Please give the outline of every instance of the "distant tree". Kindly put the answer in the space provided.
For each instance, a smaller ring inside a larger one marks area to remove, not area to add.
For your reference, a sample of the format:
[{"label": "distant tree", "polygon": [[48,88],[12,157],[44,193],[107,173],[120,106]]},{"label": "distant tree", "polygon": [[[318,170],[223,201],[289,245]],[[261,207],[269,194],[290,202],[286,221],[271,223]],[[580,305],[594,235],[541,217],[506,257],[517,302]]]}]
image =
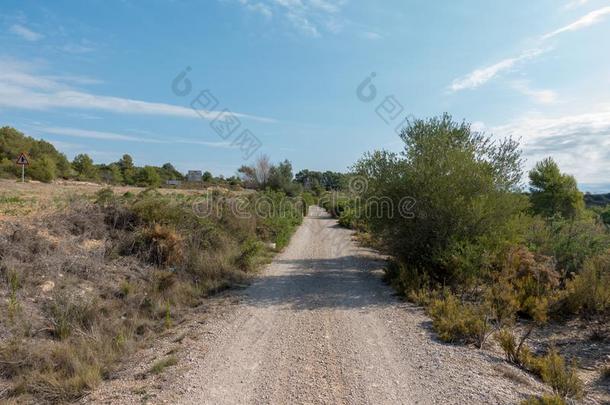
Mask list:
[{"label": "distant tree", "polygon": [[86,154],[78,154],[74,159],[72,163],[72,167],[76,173],[79,180],[90,180],[95,181],[99,180],[99,175],[98,168],[94,164],[92,159]]},{"label": "distant tree", "polygon": [[100,165],[99,170],[102,180],[110,184],[123,184],[123,179],[122,174],[119,165],[116,163],[112,163],[109,165]]},{"label": "distant tree", "polygon": [[561,173],[560,169],[554,160],[549,157],[537,163],[533,169],[529,172],[532,210],[537,214],[547,217],[552,217],[558,215],[564,218],[574,218],[583,210],[584,206],[583,194],[578,190],[576,181],[573,176]]},{"label": "distant tree", "polygon": [[146,166],[138,171],[137,176],[137,185],[144,187],[158,187],[161,183],[161,178],[157,171],[156,167],[150,166]]},{"label": "distant tree", "polygon": [[34,160],[27,170],[29,177],[36,179],[43,182],[51,182],[56,176],[56,164],[54,160],[48,155],[43,155],[41,158]]},{"label": "distant tree", "polygon": [[179,180],[183,179],[184,176],[170,163],[165,163],[162,167],[158,169],[158,172],[162,180],[162,181],[171,180]]},{"label": "distant tree", "polygon": [[263,189],[268,185],[271,167],[270,158],[266,155],[261,155],[256,160],[254,164],[250,166],[244,165],[238,169],[238,173],[247,187]]},{"label": "distant tree", "polygon": [[243,165],[238,169],[238,173],[242,181],[246,187],[254,188],[258,186],[254,167],[245,165]]},{"label": "distant tree", "polygon": [[338,172],[327,171],[321,174],[321,185],[327,190],[338,190],[344,188],[345,175]]},{"label": "distant tree", "polygon": [[257,182],[260,188],[265,188],[269,180],[271,165],[269,157],[267,155],[263,154],[256,159],[254,167],[254,171]]},{"label": "distant tree", "polygon": [[269,171],[269,175],[268,186],[272,189],[285,192],[287,194],[293,196],[297,195],[301,190],[301,185],[293,180],[292,164],[287,159],[276,165],[272,165]]},{"label": "distant tree", "polygon": [[57,176],[66,179],[70,178],[74,176],[74,172],[71,165],[64,153],[60,153],[58,157],[56,158],[56,162]]},{"label": "distant tree", "polygon": [[234,186],[238,185],[241,185],[242,183],[241,179],[237,176],[232,176],[228,178],[227,177],[226,182],[230,185]]},{"label": "distant tree", "polygon": [[305,169],[298,172],[295,176],[295,181],[301,184],[305,189],[310,190],[320,187],[322,183],[322,173],[317,171],[312,171]]},{"label": "distant tree", "polygon": [[212,182],[214,178],[213,177],[212,173],[208,171],[205,171],[202,176],[202,181],[207,182]]},{"label": "distant tree", "polygon": [[121,171],[122,176],[125,183],[130,185],[134,185],[136,181],[136,173],[137,171],[134,165],[132,157],[128,154],[124,154],[120,160],[117,163]]}]

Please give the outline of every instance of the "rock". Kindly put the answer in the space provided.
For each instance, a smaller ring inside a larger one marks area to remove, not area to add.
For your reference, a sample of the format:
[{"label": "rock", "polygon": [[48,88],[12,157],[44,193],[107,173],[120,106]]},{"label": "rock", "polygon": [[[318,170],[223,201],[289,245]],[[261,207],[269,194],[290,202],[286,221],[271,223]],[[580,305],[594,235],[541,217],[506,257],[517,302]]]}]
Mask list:
[{"label": "rock", "polygon": [[55,286],[55,284],[54,282],[49,280],[49,281],[44,282],[40,287],[41,291],[47,293],[45,292],[49,292],[53,290]]}]

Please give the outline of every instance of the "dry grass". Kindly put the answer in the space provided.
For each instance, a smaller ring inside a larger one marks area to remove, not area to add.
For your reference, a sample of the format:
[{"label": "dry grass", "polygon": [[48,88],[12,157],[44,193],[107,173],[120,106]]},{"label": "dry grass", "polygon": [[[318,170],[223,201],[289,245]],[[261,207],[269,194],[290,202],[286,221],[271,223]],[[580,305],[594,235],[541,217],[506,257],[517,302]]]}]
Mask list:
[{"label": "dry grass", "polygon": [[163,372],[166,368],[176,365],[178,363],[178,359],[175,356],[171,355],[169,356],[164,358],[156,361],[150,368],[148,372],[151,374],[159,374]]},{"label": "dry grass", "polygon": [[[233,218],[227,215],[219,219],[199,218],[192,211],[191,197],[177,194],[167,195],[153,191],[122,197],[107,191],[94,195],[95,185],[78,185],[76,189],[90,189],[87,197],[67,193],[62,203],[43,213],[22,218],[6,218],[0,224],[0,370],[0,386],[10,388],[0,392],[0,400],[39,403],[55,403],[76,400],[112,374],[123,359],[151,338],[180,322],[184,314],[210,294],[244,280],[249,272],[270,255],[256,232],[266,226],[256,220]],[[176,363],[176,357],[171,355],[152,365],[151,373],[160,372]],[[12,185],[50,192],[36,200],[52,199],[63,191],[51,191],[48,185]],[[18,204],[14,199],[6,203]]]}]

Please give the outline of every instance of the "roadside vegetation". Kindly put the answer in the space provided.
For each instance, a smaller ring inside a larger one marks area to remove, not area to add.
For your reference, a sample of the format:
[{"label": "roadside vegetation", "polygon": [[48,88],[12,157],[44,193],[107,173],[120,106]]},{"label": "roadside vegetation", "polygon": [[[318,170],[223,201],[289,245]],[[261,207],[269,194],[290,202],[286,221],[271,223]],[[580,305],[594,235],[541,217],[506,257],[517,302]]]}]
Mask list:
[{"label": "roadside vegetation", "polygon": [[[111,375],[125,357],[159,334],[177,324],[210,295],[248,280],[260,265],[269,261],[275,251],[282,248],[302,219],[304,211],[300,198],[288,199],[282,191],[264,190],[243,194],[219,191],[200,195],[162,194],[153,189],[119,195],[107,187],[93,196],[73,198],[61,209],[20,218],[7,218],[0,226],[0,313],[0,398],[30,403],[54,403],[76,400]],[[169,356],[152,365],[149,373],[159,373],[177,363],[177,357]],[[264,215],[255,212],[256,200],[266,200]],[[243,198],[238,215],[233,205],[237,196]]]},{"label": "roadside vegetation", "polygon": [[[367,232],[374,243],[392,257],[386,271],[386,280],[404,296],[426,308],[438,337],[447,342],[499,347],[509,362],[536,375],[551,387],[555,396],[533,399],[529,403],[558,403],[584,397],[584,386],[579,376],[577,355],[566,360],[553,345],[531,346],[531,337],[550,323],[564,325],[575,320],[588,331],[588,340],[606,342],[610,333],[610,236],[607,217],[610,206],[587,208],[573,176],[562,173],[552,158],[541,160],[528,174],[529,188],[522,187],[522,159],[518,143],[510,139],[495,141],[490,136],[474,131],[466,122],[455,122],[448,114],[431,119],[410,121],[401,134],[405,149],[399,154],[383,151],[369,152],[354,165],[352,174],[365,181],[366,187],[361,190],[345,190],[323,200],[324,207],[339,219],[340,224]],[[409,196],[415,204],[408,215],[400,211],[401,198]],[[602,371],[604,358],[599,358],[594,366]]]}]

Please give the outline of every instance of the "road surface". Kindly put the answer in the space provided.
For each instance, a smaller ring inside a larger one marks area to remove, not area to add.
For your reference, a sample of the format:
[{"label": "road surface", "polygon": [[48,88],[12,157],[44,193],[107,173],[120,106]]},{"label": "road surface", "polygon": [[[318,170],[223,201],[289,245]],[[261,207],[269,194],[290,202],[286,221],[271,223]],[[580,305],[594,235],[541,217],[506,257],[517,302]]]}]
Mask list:
[{"label": "road surface", "polygon": [[435,340],[429,326],[429,320],[417,309],[400,302],[380,279],[379,273],[382,263],[352,242],[352,232],[341,228],[320,208],[312,207],[310,215],[296,233],[287,249],[274,260],[264,275],[245,291],[235,317],[219,331],[204,360],[184,375],[184,382],[193,386],[177,402],[199,404],[346,404],[515,403],[531,393],[528,388],[501,375],[497,369],[501,361],[475,349],[441,344]]},{"label": "road surface", "polygon": [[[154,394],[147,393],[148,403],[191,404],[393,404],[505,404],[518,403],[529,395],[540,393],[541,385],[530,376],[508,365],[498,355],[468,347],[444,344],[436,340],[428,319],[422,310],[399,300],[381,279],[382,261],[373,253],[357,246],[352,239],[353,233],[341,227],[320,208],[312,207],[308,216],[293,237],[289,245],[248,288],[236,293],[233,305],[220,316],[199,323],[205,324],[183,348],[187,359],[181,359],[182,369],[164,372],[172,375],[154,383],[156,390]],[[118,386],[106,387],[106,393],[91,396],[87,403],[141,403],[142,399],[128,394],[145,390]]]}]

